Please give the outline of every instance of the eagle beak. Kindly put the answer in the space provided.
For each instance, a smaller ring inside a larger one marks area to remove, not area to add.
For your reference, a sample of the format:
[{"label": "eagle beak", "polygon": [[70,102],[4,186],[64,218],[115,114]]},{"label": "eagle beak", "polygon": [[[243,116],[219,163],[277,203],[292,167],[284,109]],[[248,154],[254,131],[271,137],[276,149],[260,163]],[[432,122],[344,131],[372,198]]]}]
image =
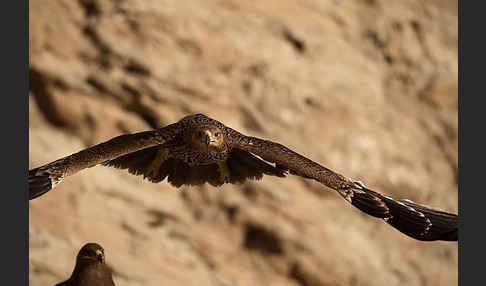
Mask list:
[{"label": "eagle beak", "polygon": [[211,141],[211,139],[209,135],[206,135],[205,139],[205,143],[208,147],[210,145]]},{"label": "eagle beak", "polygon": [[96,250],[96,253],[97,259],[99,262],[103,262],[103,252],[102,254],[101,250]]},{"label": "eagle beak", "polygon": [[208,130],[206,130],[204,131],[205,135],[205,139],[204,143],[205,143],[208,148],[211,142],[212,142],[211,137],[212,137],[212,133]]}]

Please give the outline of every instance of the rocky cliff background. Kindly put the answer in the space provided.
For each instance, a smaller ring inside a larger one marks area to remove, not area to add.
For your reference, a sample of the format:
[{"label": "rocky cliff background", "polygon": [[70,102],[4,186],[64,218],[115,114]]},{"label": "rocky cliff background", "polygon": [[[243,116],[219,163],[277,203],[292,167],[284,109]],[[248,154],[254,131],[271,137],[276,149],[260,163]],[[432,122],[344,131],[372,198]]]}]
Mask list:
[{"label": "rocky cliff background", "polygon": [[[456,213],[458,209],[457,161],[458,129],[457,109],[458,47],[457,1],[435,0],[362,0],[358,1],[288,0],[247,1],[225,0],[188,1],[174,0],[29,0],[30,37],[29,167],[35,167],[126,132],[136,132],[169,124],[188,114],[202,112],[244,133],[277,141],[346,176],[363,181],[368,187],[391,196],[409,199]],[[104,246],[117,285],[287,285],[298,286],[331,285],[457,285],[458,243],[416,241],[403,235],[383,222],[365,215],[347,203],[333,191],[317,183],[291,176],[286,179],[264,177],[261,181],[216,189],[210,186],[176,189],[166,183],[154,184],[116,169],[95,167],[67,179],[49,194],[29,203],[30,285],[52,285],[70,276],[78,249],[86,242],[97,242]]]}]

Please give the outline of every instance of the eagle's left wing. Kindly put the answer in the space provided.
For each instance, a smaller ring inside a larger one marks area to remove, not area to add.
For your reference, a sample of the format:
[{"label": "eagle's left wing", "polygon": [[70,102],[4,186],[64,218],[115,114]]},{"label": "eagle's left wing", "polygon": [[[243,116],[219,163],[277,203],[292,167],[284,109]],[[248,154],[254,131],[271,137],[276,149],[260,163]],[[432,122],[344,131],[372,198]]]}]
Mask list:
[{"label": "eagle's left wing", "polygon": [[457,241],[458,215],[437,210],[406,200],[396,199],[380,194],[365,187],[360,182],[349,179],[301,155],[278,143],[253,137],[246,136],[231,129],[231,144],[233,148],[237,148],[254,154],[267,161],[275,163],[277,167],[288,170],[293,174],[306,178],[311,178],[335,190],[349,202],[356,207],[369,215],[382,219],[403,233],[415,239],[426,241],[440,240]]}]

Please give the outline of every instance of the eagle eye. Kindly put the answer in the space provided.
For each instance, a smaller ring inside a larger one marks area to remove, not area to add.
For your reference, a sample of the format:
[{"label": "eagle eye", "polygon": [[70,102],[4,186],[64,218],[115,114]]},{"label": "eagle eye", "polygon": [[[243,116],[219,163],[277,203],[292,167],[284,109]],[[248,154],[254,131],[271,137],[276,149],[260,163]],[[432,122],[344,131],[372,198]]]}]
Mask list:
[{"label": "eagle eye", "polygon": [[214,134],[217,138],[219,136],[219,132],[215,132]]}]

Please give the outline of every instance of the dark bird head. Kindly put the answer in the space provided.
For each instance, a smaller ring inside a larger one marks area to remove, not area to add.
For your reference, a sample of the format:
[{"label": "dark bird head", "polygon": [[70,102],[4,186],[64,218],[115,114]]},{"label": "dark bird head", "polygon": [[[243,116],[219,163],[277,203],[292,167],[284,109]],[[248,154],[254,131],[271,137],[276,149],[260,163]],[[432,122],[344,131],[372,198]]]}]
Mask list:
[{"label": "dark bird head", "polygon": [[196,129],[192,134],[191,139],[192,144],[197,150],[202,151],[208,151],[211,149],[219,149],[222,147],[224,139],[223,134],[220,128],[213,126],[207,126],[205,127]]},{"label": "dark bird head", "polygon": [[86,243],[80,250],[77,256],[77,263],[104,263],[105,261],[105,257],[104,250],[99,244],[95,243]]},{"label": "dark bird head", "polygon": [[69,279],[56,285],[93,285],[115,286],[112,275],[112,270],[105,262],[105,257],[104,250],[98,243],[86,243],[80,250],[76,258],[76,263],[73,271]]}]

